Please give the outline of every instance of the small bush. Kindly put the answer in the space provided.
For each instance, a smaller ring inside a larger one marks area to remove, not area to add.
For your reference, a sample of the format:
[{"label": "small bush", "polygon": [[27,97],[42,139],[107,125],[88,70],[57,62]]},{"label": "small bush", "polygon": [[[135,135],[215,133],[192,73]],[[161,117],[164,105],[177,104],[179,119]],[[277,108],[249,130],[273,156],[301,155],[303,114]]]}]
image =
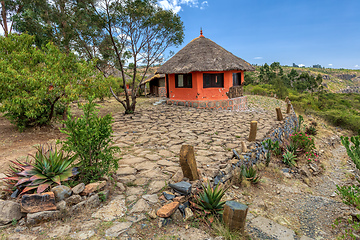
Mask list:
[{"label": "small bush", "polygon": [[71,167],[71,165],[77,156],[64,155],[63,151],[58,151],[56,147],[52,148],[51,146],[47,148],[39,146],[34,157],[33,155],[34,162],[29,161],[24,163],[17,161],[12,161],[13,165],[8,173],[8,177],[5,178],[10,186],[16,187],[17,191],[22,194],[31,190],[37,189],[37,193],[43,192],[50,187],[56,185],[61,185],[61,182],[68,181],[73,176],[78,174],[78,167]]},{"label": "small bush", "polygon": [[89,102],[83,106],[79,106],[83,111],[84,114],[79,118],[73,118],[70,114],[65,122],[66,127],[60,131],[68,135],[67,140],[63,142],[63,148],[68,151],[72,151],[78,154],[81,166],[79,178],[84,182],[89,182],[98,180],[101,177],[118,168],[117,159],[113,156],[115,152],[119,151],[119,147],[109,146],[113,143],[112,138],[113,129],[111,125],[113,120],[111,115],[109,114],[103,117],[98,117],[98,112],[95,108],[97,105],[93,102],[93,98],[89,98]]},{"label": "small bush", "polygon": [[252,165],[246,167],[243,165],[242,164],[240,174],[240,178],[241,180],[244,179],[250,182],[255,184],[259,182],[261,178],[260,176],[257,176],[257,172]]},{"label": "small bush", "polygon": [[337,194],[341,196],[343,200],[344,203],[348,205],[352,205],[356,207],[356,208],[360,210],[360,190],[359,186],[355,186],[356,185],[352,186],[341,186],[343,187],[337,186]]},{"label": "small bush", "polygon": [[295,166],[296,164],[295,160],[297,160],[297,158],[295,154],[293,152],[287,151],[287,152],[283,154],[283,162],[287,165],[291,167]]},{"label": "small bush", "polygon": [[[349,138],[347,137],[341,136],[341,142],[344,146],[346,148],[347,152],[348,155],[355,164],[358,170],[359,169],[360,171],[360,136],[354,136],[350,138],[350,140],[349,142]],[[352,143],[351,147],[350,145],[350,141],[351,141]]]},{"label": "small bush", "polygon": [[267,150],[266,157],[266,166],[268,167],[269,165],[272,151],[276,151],[280,148],[279,143],[278,141],[273,142],[271,139],[268,139],[264,141],[263,140],[262,145],[263,145],[265,150]]},{"label": "small bush", "polygon": [[294,134],[290,134],[291,143],[298,149],[303,152],[311,152],[315,147],[314,139],[312,138],[307,134],[303,132],[300,131]]}]

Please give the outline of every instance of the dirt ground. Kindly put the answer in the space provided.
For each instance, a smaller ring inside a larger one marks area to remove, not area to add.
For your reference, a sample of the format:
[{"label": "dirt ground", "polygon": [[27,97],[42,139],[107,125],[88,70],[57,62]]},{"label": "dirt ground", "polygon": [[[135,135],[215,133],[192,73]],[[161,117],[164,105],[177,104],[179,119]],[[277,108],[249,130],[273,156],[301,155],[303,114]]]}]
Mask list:
[{"label": "dirt ground", "polygon": [[[333,229],[332,224],[336,218],[344,216],[352,209],[341,203],[340,197],[334,194],[336,184],[340,184],[350,179],[354,168],[349,162],[346,153],[338,140],[340,135],[348,135],[352,133],[329,126],[327,123],[308,115],[305,120],[316,120],[318,124],[318,134],[315,139],[318,151],[323,150],[319,157],[323,171],[320,175],[300,178],[293,174],[291,178],[283,174],[283,169],[289,168],[280,161],[280,159],[274,158],[269,169],[260,165],[258,170],[262,178],[259,184],[237,185],[235,182],[226,195],[226,200],[237,200],[250,205],[250,213],[251,217],[264,216],[295,231],[300,236],[304,235],[316,239],[335,239],[340,233],[339,229]],[[56,123],[51,126],[28,129],[21,133],[8,120],[0,116],[0,173],[4,173],[9,165],[9,161],[24,158],[27,154],[35,152],[34,145],[52,142],[65,137],[59,130],[61,123]],[[147,228],[141,223],[135,226],[136,232],[132,235],[142,239],[156,239],[155,236],[167,236],[162,239],[173,239],[174,233],[174,225],[164,227],[160,231],[155,220],[146,222]],[[100,114],[111,113],[120,114],[123,110],[119,103],[112,99],[99,103],[103,106],[100,110]],[[80,224],[87,217],[85,213],[80,216],[71,216],[64,222],[73,222],[70,224]],[[140,99],[139,109],[145,108],[158,99]],[[181,228],[192,226],[199,227],[199,223],[182,223],[175,226]],[[46,224],[42,226],[46,233],[58,222],[51,224]],[[255,239],[259,239],[253,233],[254,229],[250,225],[247,233]],[[79,111],[74,103],[72,112],[79,116]],[[306,165],[306,159],[300,159],[298,165]],[[117,194],[119,190],[115,188],[111,190],[111,194]],[[202,229],[208,230],[206,226],[200,224]],[[46,239],[39,235],[39,239]]]}]

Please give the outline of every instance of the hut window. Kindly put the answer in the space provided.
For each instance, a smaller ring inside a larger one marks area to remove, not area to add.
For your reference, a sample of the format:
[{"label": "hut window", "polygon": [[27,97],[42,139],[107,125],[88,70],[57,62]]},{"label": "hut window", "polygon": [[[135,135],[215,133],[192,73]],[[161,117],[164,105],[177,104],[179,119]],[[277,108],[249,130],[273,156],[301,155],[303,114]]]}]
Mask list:
[{"label": "hut window", "polygon": [[192,88],[192,75],[190,74],[176,74],[175,77],[175,87],[178,88]]},{"label": "hut window", "polygon": [[240,86],[241,84],[241,72],[237,73],[233,73],[233,86]]},{"label": "hut window", "polygon": [[204,73],[203,76],[203,88],[223,88],[224,86],[224,75],[223,73],[217,74],[210,74]]}]

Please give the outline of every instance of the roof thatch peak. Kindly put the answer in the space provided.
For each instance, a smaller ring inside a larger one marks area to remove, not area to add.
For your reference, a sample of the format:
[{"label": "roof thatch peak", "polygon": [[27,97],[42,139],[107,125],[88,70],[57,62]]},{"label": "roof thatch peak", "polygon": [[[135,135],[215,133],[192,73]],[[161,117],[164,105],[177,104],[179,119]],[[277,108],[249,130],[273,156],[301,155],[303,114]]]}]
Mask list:
[{"label": "roof thatch peak", "polygon": [[235,70],[250,71],[254,71],[255,69],[252,65],[240,58],[234,55],[217,44],[211,40],[205,37],[201,34],[200,36],[194,39],[190,42],[182,49],[170,59],[166,62],[158,69],[156,73],[171,74],[173,73],[178,74],[183,73],[183,74],[192,72],[201,71],[228,71]]}]

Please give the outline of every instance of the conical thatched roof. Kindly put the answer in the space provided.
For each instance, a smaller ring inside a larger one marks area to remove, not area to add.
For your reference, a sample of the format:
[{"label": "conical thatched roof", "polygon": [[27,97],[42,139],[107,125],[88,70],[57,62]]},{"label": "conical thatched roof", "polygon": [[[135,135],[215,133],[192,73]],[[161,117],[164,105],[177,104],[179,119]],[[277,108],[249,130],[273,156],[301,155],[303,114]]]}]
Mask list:
[{"label": "conical thatched roof", "polygon": [[189,43],[182,49],[170,59],[166,62],[158,69],[156,73],[165,74],[182,74],[198,71],[228,71],[233,70],[254,71],[255,69],[252,65],[240,58],[234,55],[217,44],[209,39],[201,36],[196,38]]}]

